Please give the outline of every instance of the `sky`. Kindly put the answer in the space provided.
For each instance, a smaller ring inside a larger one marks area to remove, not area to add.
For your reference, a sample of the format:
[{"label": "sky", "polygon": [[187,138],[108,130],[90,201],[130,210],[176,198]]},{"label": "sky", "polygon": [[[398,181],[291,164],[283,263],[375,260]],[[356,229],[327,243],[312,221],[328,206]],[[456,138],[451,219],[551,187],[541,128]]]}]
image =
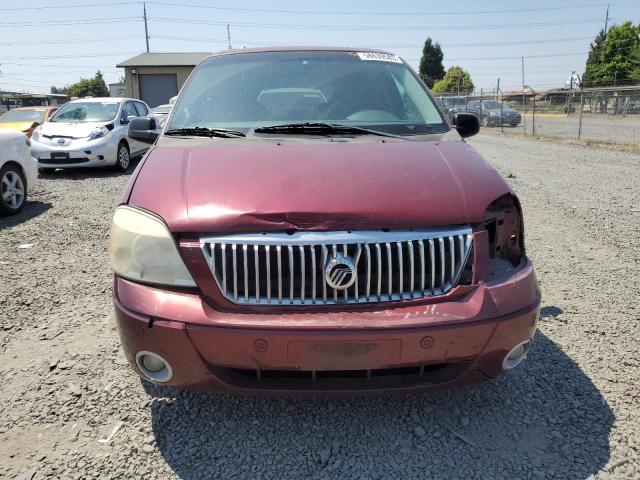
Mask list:
[{"label": "sky", "polygon": [[[207,52],[227,49],[227,23],[233,48],[278,45],[332,45],[382,48],[397,54],[417,69],[424,40],[429,36],[443,47],[445,69],[456,64],[469,71],[477,88],[494,89],[499,78],[502,91],[516,90],[522,87],[521,59],[524,55],[525,84],[537,91],[562,86],[573,71],[582,74],[590,42],[605,24],[607,4],[584,0],[497,1],[493,0],[444,2],[410,0],[378,1],[368,0],[303,2],[299,1],[229,0],[217,1],[195,0],[151,0],[146,3],[151,52]],[[64,86],[102,70],[107,83],[118,82],[123,73],[116,63],[146,51],[142,2],[121,0],[32,0],[20,3],[13,0],[0,0],[0,90],[47,93],[51,85]],[[609,26],[628,20],[640,23],[640,0],[621,0],[609,4]]]}]

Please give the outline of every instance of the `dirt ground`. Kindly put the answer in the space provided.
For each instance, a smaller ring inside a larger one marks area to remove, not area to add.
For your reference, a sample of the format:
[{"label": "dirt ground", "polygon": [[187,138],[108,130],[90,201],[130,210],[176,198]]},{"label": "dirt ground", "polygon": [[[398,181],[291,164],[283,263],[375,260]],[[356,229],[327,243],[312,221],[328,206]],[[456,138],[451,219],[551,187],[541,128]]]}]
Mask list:
[{"label": "dirt ground", "polygon": [[524,205],[527,249],[536,266],[543,291],[543,307],[539,329],[529,358],[513,372],[485,385],[432,394],[326,399],[264,399],[176,392],[143,384],[130,370],[119,347],[111,303],[111,278],[106,253],[109,219],[129,176],[100,171],[55,173],[42,177],[30,204],[20,216],[0,219],[0,476],[6,478],[136,478],[342,478],[529,479],[640,478],[640,306],[640,155],[491,134],[471,138],[471,142],[510,181]]}]

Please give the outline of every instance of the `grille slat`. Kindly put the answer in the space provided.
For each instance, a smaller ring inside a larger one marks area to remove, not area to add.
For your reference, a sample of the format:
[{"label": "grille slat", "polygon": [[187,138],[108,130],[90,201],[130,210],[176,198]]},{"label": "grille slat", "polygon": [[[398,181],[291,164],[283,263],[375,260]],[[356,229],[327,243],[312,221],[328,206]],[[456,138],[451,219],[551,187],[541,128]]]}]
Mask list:
[{"label": "grille slat", "polygon": [[265,268],[266,272],[267,292],[267,301],[270,305],[271,301],[271,279],[270,256],[270,245],[265,245]]},{"label": "grille slat", "polygon": [[[473,237],[470,228],[458,227],[443,231],[432,230],[395,232],[297,232],[293,234],[243,234],[201,239],[202,249],[221,292],[228,299],[237,304],[280,305],[324,305],[352,303],[386,302],[444,294],[456,285],[469,260]],[[325,279],[325,268],[330,261],[341,255],[350,258],[356,269],[350,271],[354,279],[352,285],[342,290],[329,287]]]},{"label": "grille slat", "polygon": [[234,289],[234,299],[237,303],[238,297],[238,288],[237,259],[237,246],[236,244],[232,244],[232,251],[233,257],[232,261],[233,267]]}]

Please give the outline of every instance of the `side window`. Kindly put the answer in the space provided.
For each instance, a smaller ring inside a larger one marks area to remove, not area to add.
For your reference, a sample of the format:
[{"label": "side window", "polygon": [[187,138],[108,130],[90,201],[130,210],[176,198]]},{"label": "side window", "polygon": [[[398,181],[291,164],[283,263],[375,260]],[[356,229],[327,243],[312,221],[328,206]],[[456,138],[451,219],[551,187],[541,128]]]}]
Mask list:
[{"label": "side window", "polygon": [[127,118],[131,116],[135,117],[139,116],[138,112],[137,112],[133,103],[134,102],[126,102],[123,108],[122,113],[122,120],[126,120]]},{"label": "side window", "polygon": [[149,111],[145,104],[141,102],[135,102],[135,106],[137,111],[138,111],[138,116],[147,116],[149,112]]}]

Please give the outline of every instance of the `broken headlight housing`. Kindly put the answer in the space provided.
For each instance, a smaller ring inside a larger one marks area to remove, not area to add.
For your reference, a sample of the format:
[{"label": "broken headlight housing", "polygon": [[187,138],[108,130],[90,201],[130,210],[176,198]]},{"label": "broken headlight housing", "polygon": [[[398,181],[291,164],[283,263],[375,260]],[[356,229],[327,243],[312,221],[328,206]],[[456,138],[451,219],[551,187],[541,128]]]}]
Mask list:
[{"label": "broken headlight housing", "polygon": [[485,219],[480,226],[488,231],[489,263],[500,263],[509,262],[512,268],[518,266],[525,256],[524,239],[524,231],[520,204],[516,196],[512,194],[505,194],[494,201],[488,206],[485,215]]}]

